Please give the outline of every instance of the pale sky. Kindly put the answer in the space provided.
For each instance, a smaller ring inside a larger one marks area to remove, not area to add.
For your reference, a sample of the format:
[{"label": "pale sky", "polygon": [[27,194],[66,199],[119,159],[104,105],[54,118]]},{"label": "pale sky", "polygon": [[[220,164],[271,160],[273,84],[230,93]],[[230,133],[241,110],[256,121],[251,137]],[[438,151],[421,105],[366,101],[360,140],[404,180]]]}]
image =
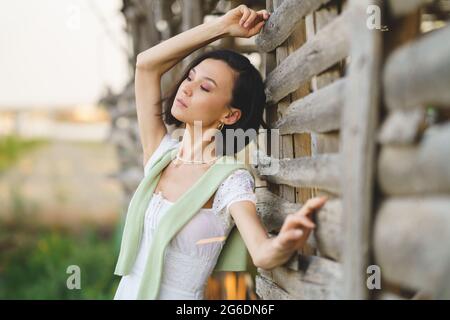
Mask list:
[{"label": "pale sky", "polygon": [[[119,11],[121,6],[121,0],[1,0],[0,19],[0,108],[11,107],[58,107],[62,105],[93,104],[97,101],[106,85],[110,86],[114,92],[119,92],[129,77],[125,50],[131,50],[131,45],[124,31],[125,22]],[[109,29],[112,39],[108,35],[105,29]],[[101,24],[102,16],[106,24]],[[100,12],[100,17],[94,13]]]}]

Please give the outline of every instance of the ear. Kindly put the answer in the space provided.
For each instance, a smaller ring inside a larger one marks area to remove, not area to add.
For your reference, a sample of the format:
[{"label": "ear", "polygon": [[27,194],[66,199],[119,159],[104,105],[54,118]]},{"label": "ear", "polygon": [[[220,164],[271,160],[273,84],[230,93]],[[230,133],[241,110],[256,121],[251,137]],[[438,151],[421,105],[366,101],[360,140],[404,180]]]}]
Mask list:
[{"label": "ear", "polygon": [[231,125],[235,123],[239,120],[242,115],[242,114],[241,110],[233,107],[230,107],[230,109],[228,113],[222,121],[227,125]]}]

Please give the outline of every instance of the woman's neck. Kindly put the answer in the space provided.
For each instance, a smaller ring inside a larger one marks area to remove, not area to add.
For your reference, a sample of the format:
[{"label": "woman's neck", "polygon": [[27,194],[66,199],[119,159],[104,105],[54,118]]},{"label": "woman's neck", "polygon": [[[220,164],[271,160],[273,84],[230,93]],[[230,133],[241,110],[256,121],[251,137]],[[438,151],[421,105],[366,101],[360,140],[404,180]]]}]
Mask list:
[{"label": "woman's neck", "polygon": [[217,158],[215,151],[215,145],[214,136],[211,135],[208,129],[205,129],[200,126],[193,126],[186,123],[186,126],[181,143],[180,144],[179,155],[183,160],[188,161],[193,161],[197,163],[205,162],[210,163]]}]

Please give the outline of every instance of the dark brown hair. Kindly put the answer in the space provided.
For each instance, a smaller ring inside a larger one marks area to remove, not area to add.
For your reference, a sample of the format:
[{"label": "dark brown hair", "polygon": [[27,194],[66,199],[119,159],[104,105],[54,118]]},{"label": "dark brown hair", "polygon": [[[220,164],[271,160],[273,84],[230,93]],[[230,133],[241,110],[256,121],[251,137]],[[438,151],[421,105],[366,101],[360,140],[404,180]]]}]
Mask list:
[{"label": "dark brown hair", "polygon": [[[226,129],[241,129],[245,132],[250,129],[254,129],[258,133],[259,127],[268,128],[263,119],[263,114],[266,103],[266,98],[263,80],[258,70],[253,66],[248,58],[237,52],[227,49],[219,49],[205,52],[194,59],[185,69],[181,77],[165,97],[158,102],[163,104],[163,112],[158,115],[163,117],[163,121],[168,125],[175,125],[178,129],[183,123],[174,117],[171,113],[171,108],[180,85],[189,74],[190,70],[204,60],[209,58],[223,61],[239,74],[234,83],[232,94],[231,106],[241,110],[241,117],[237,122],[231,125],[224,125],[221,131],[223,138],[224,146],[227,138]],[[246,139],[244,146],[238,146],[235,140],[234,145],[234,153],[238,152],[249,143],[252,139]],[[227,150],[223,150],[223,156]]]}]

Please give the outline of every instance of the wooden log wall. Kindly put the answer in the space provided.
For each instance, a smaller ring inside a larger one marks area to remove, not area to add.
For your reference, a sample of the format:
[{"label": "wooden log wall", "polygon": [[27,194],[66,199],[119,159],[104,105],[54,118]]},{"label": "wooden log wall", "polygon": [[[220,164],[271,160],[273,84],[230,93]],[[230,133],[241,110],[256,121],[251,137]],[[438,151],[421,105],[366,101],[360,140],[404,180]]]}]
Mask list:
[{"label": "wooden log wall", "polygon": [[[271,150],[270,154],[264,154],[259,150],[255,157],[258,161],[255,170],[257,175],[268,182],[268,188],[258,188],[258,209],[269,232],[276,234],[287,215],[298,210],[307,199],[319,192],[328,194],[331,198],[317,216],[317,229],[304,250],[294,255],[286,265],[269,270],[258,269],[256,284],[257,294],[263,299],[326,299],[339,298],[340,279],[342,279],[342,265],[340,258],[342,253],[341,236],[342,202],[341,198],[339,141],[340,117],[344,104],[346,79],[341,77],[341,63],[348,56],[350,47],[348,23],[349,19],[348,11],[340,14],[341,6],[337,1],[307,1],[295,0],[273,1],[269,0],[266,7],[273,13],[256,42],[259,50],[266,53],[266,93],[269,106],[266,119],[271,128],[279,130],[280,138],[279,160],[274,155],[276,150]],[[270,171],[274,167],[279,169],[275,172]]]},{"label": "wooden log wall", "polygon": [[[389,24],[399,26],[390,36],[386,35],[385,46],[387,50],[382,71],[383,102],[386,115],[378,136],[379,150],[377,165],[377,180],[380,191],[380,204],[376,209],[373,230],[373,240],[374,262],[380,266],[385,282],[400,288],[400,292],[417,293],[424,297],[434,299],[448,298],[449,286],[448,266],[450,254],[448,247],[450,231],[450,165],[450,117],[447,111],[450,107],[450,41],[450,27],[448,21],[439,28],[424,34],[420,32],[420,16],[428,11],[426,6],[429,1],[391,1],[387,2],[391,8]],[[428,116],[431,111],[439,116],[433,119]]]},{"label": "wooden log wall", "polygon": [[[279,159],[271,155],[269,145],[267,154],[257,150],[255,172],[260,178],[268,182],[267,188],[258,188],[258,210],[268,231],[273,235],[277,233],[287,215],[298,210],[307,197],[317,194],[328,194],[331,200],[316,214],[317,228],[308,244],[308,250],[294,255],[286,265],[269,270],[258,269],[256,289],[260,299],[415,299],[448,297],[449,287],[448,275],[450,256],[448,245],[450,238],[450,118],[448,110],[450,106],[450,27],[447,22],[443,28],[422,35],[419,30],[421,18],[431,2],[426,0],[404,1],[351,0],[345,1],[267,0],[267,9],[273,12],[263,31],[257,38],[258,50],[265,52],[265,79],[268,107],[266,115],[269,124],[281,134]],[[370,29],[366,23],[373,5],[380,9],[384,29]],[[381,289],[368,289],[369,266],[378,266],[381,273]],[[297,142],[306,152],[295,153]],[[448,13],[438,15],[447,17]]]}]

